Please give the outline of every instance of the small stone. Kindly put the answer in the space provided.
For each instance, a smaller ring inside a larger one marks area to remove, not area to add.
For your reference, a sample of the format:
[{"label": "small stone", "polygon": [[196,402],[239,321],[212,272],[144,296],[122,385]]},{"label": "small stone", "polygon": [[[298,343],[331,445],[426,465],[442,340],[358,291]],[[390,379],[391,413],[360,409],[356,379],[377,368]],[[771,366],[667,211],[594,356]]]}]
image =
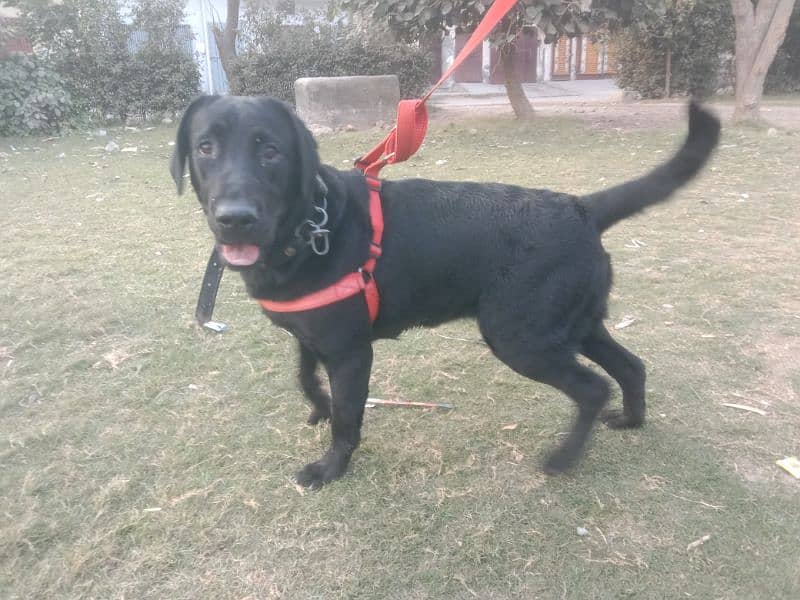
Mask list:
[{"label": "small stone", "polygon": [[112,140],[107,145],[106,143],[105,150],[107,152],[112,153],[120,151],[120,147],[117,143]]},{"label": "small stone", "polygon": [[316,124],[312,124],[307,127],[313,135],[328,135],[333,133],[333,129],[328,126]]},{"label": "small stone", "polygon": [[778,132],[777,128],[771,127],[767,130],[767,136],[772,137],[773,137],[777,136]]},{"label": "small stone", "polygon": [[64,159],[66,155],[64,152],[60,152],[62,153],[58,154],[56,158],[59,159]]},{"label": "small stone", "polygon": [[350,124],[347,124],[344,128],[345,131],[348,132],[353,132],[357,130],[357,129],[354,125]]},{"label": "small stone", "polygon": [[478,130],[475,128],[470,128],[467,132],[471,135],[476,135],[478,134]]}]

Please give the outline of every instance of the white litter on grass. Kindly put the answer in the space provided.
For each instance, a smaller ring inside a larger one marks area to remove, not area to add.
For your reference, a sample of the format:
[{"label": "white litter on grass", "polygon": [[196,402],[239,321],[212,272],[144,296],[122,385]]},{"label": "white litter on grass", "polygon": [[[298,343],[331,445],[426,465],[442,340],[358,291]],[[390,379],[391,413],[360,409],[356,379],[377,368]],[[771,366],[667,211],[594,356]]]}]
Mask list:
[{"label": "white litter on grass", "polygon": [[642,247],[646,247],[647,245],[646,243],[638,239],[632,239],[630,244],[625,244],[625,247],[637,249]]},{"label": "white litter on grass", "polygon": [[628,327],[633,324],[637,320],[633,317],[629,316],[625,316],[621,321],[614,325],[614,330],[620,330]]},{"label": "white litter on grass", "polygon": [[134,147],[128,147],[122,148],[121,152],[135,153],[138,152],[138,147]]},{"label": "white litter on grass", "polygon": [[577,535],[581,537],[585,537],[589,535],[589,531],[585,528],[581,527],[577,527],[576,530]]},{"label": "white litter on grass", "polygon": [[438,166],[442,166],[447,164],[449,160],[445,159],[440,159],[435,162],[435,164]]},{"label": "white litter on grass", "polygon": [[711,535],[705,535],[700,538],[694,541],[687,545],[687,552],[692,550],[704,544],[711,539]]}]

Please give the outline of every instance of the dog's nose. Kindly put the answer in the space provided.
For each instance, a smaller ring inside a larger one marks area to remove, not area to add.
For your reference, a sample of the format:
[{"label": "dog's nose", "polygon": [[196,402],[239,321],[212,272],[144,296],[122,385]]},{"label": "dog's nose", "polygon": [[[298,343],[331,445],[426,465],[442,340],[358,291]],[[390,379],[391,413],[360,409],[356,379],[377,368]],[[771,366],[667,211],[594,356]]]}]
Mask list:
[{"label": "dog's nose", "polygon": [[214,211],[214,215],[215,219],[219,225],[225,228],[246,227],[255,223],[258,216],[254,208],[240,203],[224,203],[217,206]]}]

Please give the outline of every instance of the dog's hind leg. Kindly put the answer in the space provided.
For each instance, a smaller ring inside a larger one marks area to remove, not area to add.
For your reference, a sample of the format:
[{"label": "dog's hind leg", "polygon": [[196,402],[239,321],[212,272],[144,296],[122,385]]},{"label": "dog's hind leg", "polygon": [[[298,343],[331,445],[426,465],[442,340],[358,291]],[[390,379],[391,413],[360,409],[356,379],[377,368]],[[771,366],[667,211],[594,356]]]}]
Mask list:
[{"label": "dog's hind leg", "polygon": [[599,414],[609,399],[610,391],[608,382],[600,375],[577,362],[575,354],[569,349],[561,347],[551,348],[538,348],[533,351],[523,346],[523,339],[500,338],[488,335],[482,326],[485,338],[496,356],[515,371],[536,381],[550,385],[567,394],[577,405],[578,413],[571,430],[558,448],[549,455],[544,466],[545,471],[551,474],[563,472],[574,464],[580,456],[584,448]]},{"label": "dog's hind leg", "polygon": [[312,410],[307,420],[308,425],[316,425],[322,420],[330,419],[330,411],[331,401],[329,395],[324,391],[317,373],[318,359],[310,350],[299,343],[299,382],[302,390],[307,399],[312,403]]},{"label": "dog's hind leg", "polygon": [[623,394],[623,409],[605,410],[600,417],[610,428],[628,428],[639,427],[643,424],[645,416],[645,367],[641,360],[613,339],[603,324],[599,323],[593,332],[583,341],[581,353],[600,366],[619,383]]},{"label": "dog's hind leg", "polygon": [[563,472],[574,464],[582,453],[597,418],[609,398],[609,386],[605,379],[586,367],[577,362],[573,354],[531,357],[535,361],[532,366],[520,372],[540,382],[549,384],[567,394],[577,405],[578,413],[570,431],[559,447],[554,450],[545,461],[544,468],[547,473],[556,474]]}]

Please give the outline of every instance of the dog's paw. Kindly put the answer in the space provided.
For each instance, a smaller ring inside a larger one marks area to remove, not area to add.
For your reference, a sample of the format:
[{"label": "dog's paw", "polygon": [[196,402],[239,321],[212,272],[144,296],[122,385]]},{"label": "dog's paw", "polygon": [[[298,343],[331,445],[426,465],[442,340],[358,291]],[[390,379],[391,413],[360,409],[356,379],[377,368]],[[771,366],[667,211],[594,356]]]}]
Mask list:
[{"label": "dog's paw", "polygon": [[321,410],[317,408],[313,408],[307,420],[308,425],[314,426],[325,420],[329,420],[331,415],[329,410]]},{"label": "dog's paw", "polygon": [[637,428],[642,426],[644,421],[643,417],[637,417],[626,414],[623,410],[617,409],[607,409],[601,414],[600,418],[605,425],[612,429],[618,429]]},{"label": "dog's paw", "polygon": [[555,476],[563,473],[569,469],[574,464],[576,460],[573,454],[562,449],[558,449],[550,454],[545,461],[543,465],[543,469],[546,474]]},{"label": "dog's paw", "polygon": [[314,490],[318,490],[324,485],[340,477],[345,470],[328,461],[320,460],[309,464],[295,474],[295,479],[298,484],[304,487]]}]

